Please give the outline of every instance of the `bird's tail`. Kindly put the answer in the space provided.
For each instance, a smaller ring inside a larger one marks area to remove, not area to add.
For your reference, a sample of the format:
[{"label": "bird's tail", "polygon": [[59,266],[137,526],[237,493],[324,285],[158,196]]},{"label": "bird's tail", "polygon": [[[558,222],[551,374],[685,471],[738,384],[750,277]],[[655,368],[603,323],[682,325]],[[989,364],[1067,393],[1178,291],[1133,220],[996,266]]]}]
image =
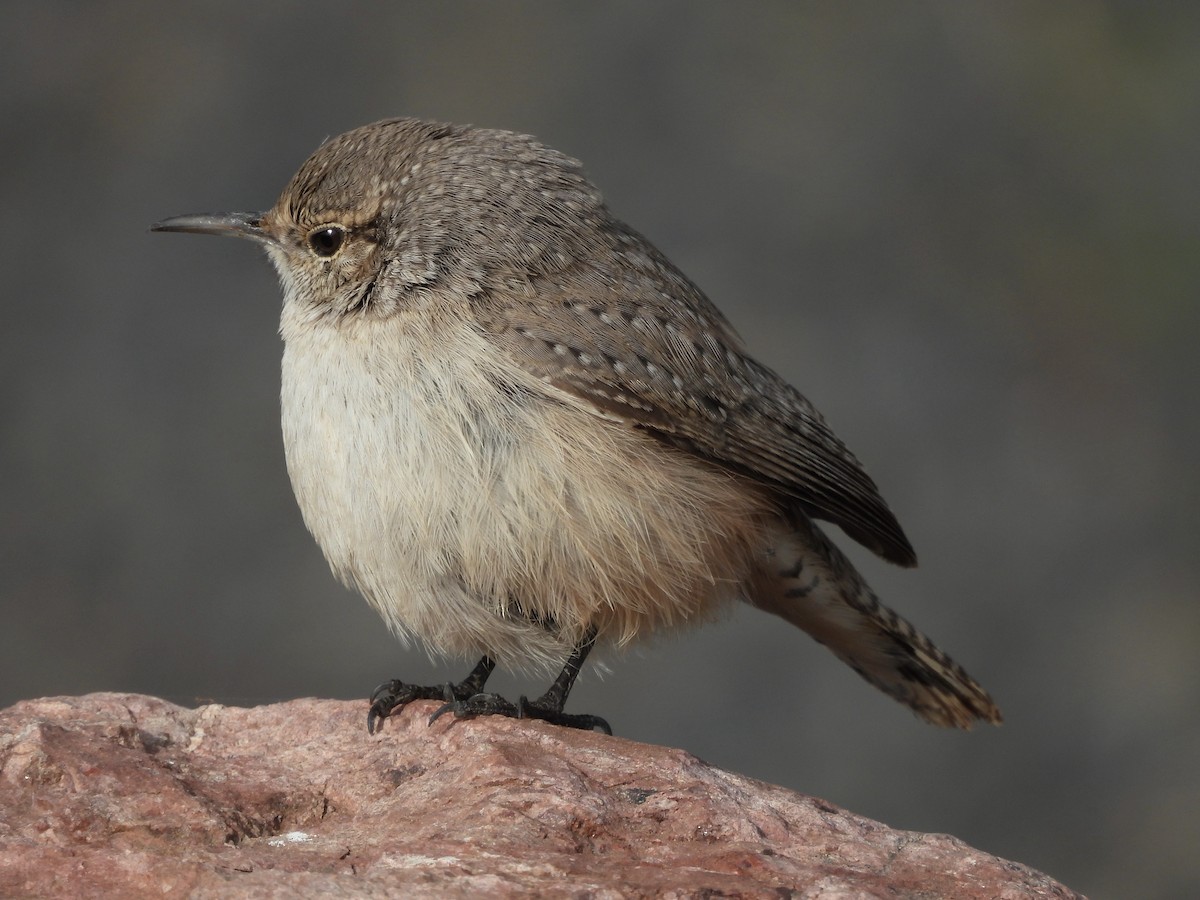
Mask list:
[{"label": "bird's tail", "polygon": [[800,515],[794,531],[781,536],[750,601],[756,606],[779,616],[806,631],[876,687],[913,709],[918,716],[934,724],[968,729],[978,720],[1000,725],[1003,716],[991,697],[963,668],[902,617],[881,603],[843,553],[807,518]]}]

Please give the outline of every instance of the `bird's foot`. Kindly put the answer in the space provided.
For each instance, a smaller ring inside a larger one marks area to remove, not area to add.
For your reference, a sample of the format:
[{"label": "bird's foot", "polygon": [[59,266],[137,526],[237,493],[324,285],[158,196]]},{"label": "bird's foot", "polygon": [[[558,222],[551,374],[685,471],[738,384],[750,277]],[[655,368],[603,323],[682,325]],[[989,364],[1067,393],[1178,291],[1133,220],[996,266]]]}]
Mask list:
[{"label": "bird's foot", "polygon": [[522,695],[516,704],[497,694],[491,693],[479,693],[465,698],[451,695],[448,690],[444,696],[446,703],[431,715],[430,723],[447,713],[451,713],[457,718],[471,718],[482,715],[498,715],[521,719],[536,719],[560,726],[592,731],[597,729],[609,735],[613,733],[606,719],[593,715],[565,713],[561,708],[543,698],[531,701]]},{"label": "bird's foot", "polygon": [[436,699],[464,701],[480,693],[496,663],[485,655],[471,673],[461,683],[427,686],[409,684],[398,680],[391,680],[379,685],[371,694],[367,722],[368,733],[373,735],[384,719],[398,709],[411,702],[422,699]]},{"label": "bird's foot", "polygon": [[565,713],[563,709],[568,695],[584,661],[596,641],[596,631],[592,630],[576,645],[556,680],[542,696],[532,701],[523,696],[514,704],[498,694],[484,692],[483,688],[495,665],[492,657],[485,655],[463,682],[438,686],[417,686],[394,680],[383,683],[372,693],[367,725],[369,733],[374,734],[378,724],[398,708],[417,699],[442,699],[446,702],[429,718],[431,723],[446,713],[453,713],[456,718],[468,718],[484,715],[499,715],[515,718],[537,719],[561,726],[591,731],[598,730],[611,735],[612,729],[606,720],[597,716]]},{"label": "bird's foot", "polygon": [[413,701],[423,699],[442,699],[448,690],[453,691],[454,685],[434,685],[428,686],[408,684],[399,680],[390,680],[378,686],[371,695],[367,721],[367,727],[370,734],[376,733],[377,726],[394,711]]}]

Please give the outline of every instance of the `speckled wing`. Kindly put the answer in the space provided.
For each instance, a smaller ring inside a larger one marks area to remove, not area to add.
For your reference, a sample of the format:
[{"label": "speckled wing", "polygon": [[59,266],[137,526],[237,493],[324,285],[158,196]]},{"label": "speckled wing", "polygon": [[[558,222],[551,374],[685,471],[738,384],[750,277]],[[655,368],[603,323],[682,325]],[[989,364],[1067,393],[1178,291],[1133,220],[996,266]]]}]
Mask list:
[{"label": "speckled wing", "polygon": [[476,298],[476,315],[489,336],[523,366],[555,386],[594,404],[599,411],[651,432],[663,440],[776,489],[810,515],[839,525],[848,535],[892,563],[915,566],[915,552],[871,479],[806,398],[771,371],[743,354],[740,339],[718,310],[669,261],[633,232],[623,232],[606,267],[577,264],[555,273],[538,275],[525,285],[537,313],[486,294]]}]

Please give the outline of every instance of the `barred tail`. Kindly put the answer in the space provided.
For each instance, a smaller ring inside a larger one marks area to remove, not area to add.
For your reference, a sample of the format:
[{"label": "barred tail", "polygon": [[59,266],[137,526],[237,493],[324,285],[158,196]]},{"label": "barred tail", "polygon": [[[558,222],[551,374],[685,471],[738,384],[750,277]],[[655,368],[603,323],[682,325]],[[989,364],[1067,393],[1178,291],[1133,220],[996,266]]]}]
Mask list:
[{"label": "barred tail", "polygon": [[914,710],[923,719],[936,725],[968,729],[978,720],[1000,725],[1003,715],[986,691],[958,664],[906,620],[880,602],[850,562],[811,521],[793,522],[797,530],[780,538],[768,568],[756,582],[752,604],[780,616],[810,634],[873,685]]}]

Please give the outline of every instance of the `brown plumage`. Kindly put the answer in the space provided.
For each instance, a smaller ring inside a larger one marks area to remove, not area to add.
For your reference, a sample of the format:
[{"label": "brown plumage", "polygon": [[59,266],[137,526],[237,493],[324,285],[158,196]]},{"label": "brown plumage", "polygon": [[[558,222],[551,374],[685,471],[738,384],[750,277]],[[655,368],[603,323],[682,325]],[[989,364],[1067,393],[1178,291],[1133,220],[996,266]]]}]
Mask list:
[{"label": "brown plumage", "polygon": [[[983,689],[928,639],[878,601],[849,562],[811,521],[826,520],[892,563],[916,565],[913,549],[871,479],[808,401],[772,371],[751,359],[730,324],[700,291],[643,237],[612,217],[577,162],[522,135],[399,118],[356,129],[328,142],[304,164],[273,209],[262,215],[183,217],[156,227],[252,237],[265,245],[284,283],[283,424],[289,471],[305,520],[339,577],[358,588],[399,635],[417,637],[437,653],[484,655],[474,675],[454,690],[453,712],[529,714],[584,728],[602,721],[562,713],[562,703],[592,642],[618,644],[706,617],[736,599],[748,602],[804,628],[867,679],[933,723],[968,727],[975,718],[999,723],[1000,713]],[[479,693],[493,662],[547,665],[572,656],[548,695],[521,707]],[[432,690],[390,682],[372,705],[372,719]]]}]

